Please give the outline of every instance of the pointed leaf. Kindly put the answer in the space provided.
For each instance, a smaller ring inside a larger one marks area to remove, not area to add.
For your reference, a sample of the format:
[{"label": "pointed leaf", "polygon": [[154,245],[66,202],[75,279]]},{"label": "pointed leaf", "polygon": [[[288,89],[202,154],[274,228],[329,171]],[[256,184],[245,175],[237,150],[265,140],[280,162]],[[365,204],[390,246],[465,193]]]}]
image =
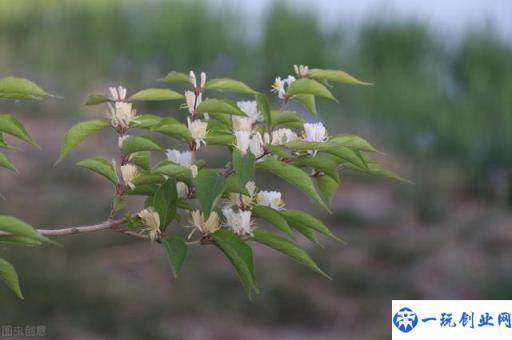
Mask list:
[{"label": "pointed leaf", "polygon": [[310,69],[307,74],[308,77],[319,80],[325,80],[343,83],[361,85],[372,85],[374,84],[359,80],[345,72],[340,70],[333,70],[325,69],[327,70],[319,69]]},{"label": "pointed leaf", "polygon": [[114,168],[112,163],[105,159],[100,157],[93,157],[91,158],[87,158],[78,162],[76,165],[90,170],[97,173],[106,178],[115,185],[119,183],[119,179],[115,169]]},{"label": "pointed leaf", "polygon": [[208,218],[209,214],[216,204],[224,191],[225,185],[225,177],[221,176],[217,171],[213,170],[205,170],[200,170],[194,181],[196,189],[196,195],[200,203],[202,212],[203,212],[206,218]]},{"label": "pointed leaf", "polygon": [[273,225],[280,230],[289,235],[292,235],[292,231],[285,218],[277,211],[269,207],[260,205],[254,205],[251,210],[254,217],[262,219]]},{"label": "pointed leaf", "polygon": [[249,152],[244,156],[236,149],[233,153],[233,168],[237,176],[240,186],[244,187],[248,181],[250,181],[254,176],[255,158],[253,154]]},{"label": "pointed leaf", "polygon": [[309,214],[302,211],[289,209],[291,210],[287,210],[280,212],[286,219],[290,224],[296,225],[298,224],[314,230],[320,233],[330,237],[338,241],[342,241],[332,233],[323,223],[323,222],[314,217]]},{"label": "pointed leaf", "polygon": [[138,136],[130,136],[123,141],[122,145],[122,149],[123,155],[128,155],[136,152],[145,151],[161,151],[162,149],[160,145],[159,145],[148,137]]},{"label": "pointed leaf", "polygon": [[307,252],[289,240],[283,237],[278,236],[269,232],[264,231],[260,230],[255,230],[252,239],[253,240],[266,246],[276,250],[289,256],[298,262],[302,264],[323,276],[329,279],[331,279],[326,273],[322,271],[312,259]]},{"label": "pointed leaf", "polygon": [[49,94],[33,82],[26,79],[14,77],[8,77],[0,79],[0,99],[41,99],[39,98],[50,96]]},{"label": "pointed leaf", "polygon": [[271,111],[272,121],[272,126],[277,126],[282,125],[295,128],[303,128],[304,120],[300,114],[294,111]]},{"label": "pointed leaf", "polygon": [[151,88],[142,90],[134,94],[127,99],[133,101],[158,101],[173,100],[182,99],[185,97],[180,93],[169,89],[157,88]]},{"label": "pointed leaf", "polygon": [[258,92],[254,90],[245,84],[243,82],[227,78],[220,79],[212,79],[206,82],[205,88],[209,90],[216,90],[234,92],[249,94],[257,94]]},{"label": "pointed leaf", "polygon": [[235,269],[250,299],[253,290],[257,290],[255,283],[254,267],[253,262],[253,257],[251,248],[243,241],[232,232],[226,229],[221,229],[211,235],[214,241],[214,243],[226,256],[235,268]]},{"label": "pointed leaf", "polygon": [[4,281],[4,283],[19,297],[17,298],[24,299],[19,285],[19,279],[14,267],[8,262],[0,257],[0,279]]},{"label": "pointed leaf", "polygon": [[186,257],[187,253],[187,245],[182,237],[176,236],[172,236],[162,242],[167,254],[172,272],[174,277],[176,278],[179,272]]},{"label": "pointed leaf", "polygon": [[270,104],[266,95],[262,94],[256,94],[255,96],[257,103],[258,108],[261,113],[263,113],[263,115],[268,126],[272,126],[272,118]]},{"label": "pointed leaf", "polygon": [[61,148],[60,156],[56,163],[57,164],[68,155],[71,150],[90,136],[110,126],[109,122],[105,120],[91,120],[89,121],[81,122],[73,126],[65,135],[63,144]]},{"label": "pointed leaf", "polygon": [[340,144],[346,147],[362,151],[373,152],[378,152],[369,142],[362,138],[358,136],[349,134],[340,134],[331,137],[329,142]]},{"label": "pointed leaf", "polygon": [[29,238],[40,241],[50,243],[55,243],[44,236],[40,234],[35,230],[28,224],[12,216],[0,215],[0,230],[4,231],[8,233]]},{"label": "pointed leaf", "polygon": [[337,101],[335,97],[332,94],[325,86],[318,82],[314,80],[310,79],[299,79],[290,84],[286,91],[286,95],[290,96],[290,97],[295,95],[306,94],[313,95],[330,99],[334,101]]},{"label": "pointed leaf", "polygon": [[35,146],[37,145],[29,134],[25,129],[22,123],[13,116],[8,114],[2,114],[0,117],[0,132],[2,132],[16,137],[20,139],[25,142]]},{"label": "pointed leaf", "polygon": [[310,113],[315,116],[319,115],[318,114],[316,106],[316,100],[314,95],[306,94],[298,94],[300,95],[295,95],[293,98],[303,105],[306,110]]},{"label": "pointed leaf", "polygon": [[177,199],[176,182],[174,178],[170,178],[164,182],[155,193],[153,199],[152,205],[156,212],[158,212],[160,219],[160,224],[161,230],[165,230],[166,228],[172,221],[176,217],[177,203]]},{"label": "pointed leaf", "polygon": [[130,126],[132,127],[144,129],[150,129],[152,128],[159,123],[160,123],[163,118],[159,116],[147,114],[148,115],[142,115],[136,116],[136,118],[135,119],[131,121]]},{"label": "pointed leaf", "polygon": [[168,123],[164,121],[155,125],[151,130],[158,132],[170,137],[186,142],[192,141],[192,137],[190,132],[187,126],[183,124],[179,123]]},{"label": "pointed leaf", "polygon": [[331,203],[334,196],[339,186],[339,183],[329,176],[324,175],[316,178],[319,191],[325,203],[329,206],[331,206]]},{"label": "pointed leaf", "polygon": [[2,167],[10,170],[16,172],[18,172],[15,166],[14,165],[8,158],[5,154],[1,153],[0,154],[0,167]]},{"label": "pointed leaf", "polygon": [[92,94],[94,95],[89,95],[86,101],[85,105],[89,106],[101,104],[109,102],[113,101],[112,100],[106,96],[102,95]]},{"label": "pointed leaf", "polygon": [[187,83],[188,81],[189,83],[189,77],[187,74],[179,72],[174,71],[170,71],[164,78],[159,79],[159,80],[170,83],[183,82]]},{"label": "pointed leaf", "polygon": [[245,113],[233,102],[229,100],[221,99],[207,99],[198,105],[196,109],[196,113],[220,113],[245,116]]},{"label": "pointed leaf", "polygon": [[330,211],[328,207],[316,191],[314,184],[309,175],[302,170],[292,165],[271,158],[267,158],[261,162],[257,163],[256,167],[262,169],[269,171],[293,185],[303,192],[328,211]]},{"label": "pointed leaf", "polygon": [[167,160],[164,160],[157,165],[153,170],[153,173],[165,175],[176,179],[176,181],[180,181],[184,182],[188,185],[192,184],[192,174],[190,168],[179,165]]}]

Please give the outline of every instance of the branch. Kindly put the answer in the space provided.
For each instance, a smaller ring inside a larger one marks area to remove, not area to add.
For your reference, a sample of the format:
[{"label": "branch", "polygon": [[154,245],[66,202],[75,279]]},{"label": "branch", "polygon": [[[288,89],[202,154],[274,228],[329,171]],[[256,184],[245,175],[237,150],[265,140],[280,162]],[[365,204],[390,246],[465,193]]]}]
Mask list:
[{"label": "branch", "polygon": [[[112,220],[108,220],[98,224],[85,226],[76,226],[59,229],[36,229],[41,235],[48,236],[64,236],[85,233],[99,231],[103,230],[110,229],[122,232],[126,231],[118,228],[127,221],[124,218],[122,219]],[[0,236],[14,235],[11,233],[0,231]]]}]

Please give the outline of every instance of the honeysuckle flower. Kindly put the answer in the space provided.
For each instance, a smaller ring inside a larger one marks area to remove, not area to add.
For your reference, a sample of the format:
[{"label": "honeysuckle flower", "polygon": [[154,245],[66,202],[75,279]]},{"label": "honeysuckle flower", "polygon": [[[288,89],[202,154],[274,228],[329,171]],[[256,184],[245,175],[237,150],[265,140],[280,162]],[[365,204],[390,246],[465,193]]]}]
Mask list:
[{"label": "honeysuckle flower", "polygon": [[159,237],[161,233],[160,228],[160,219],[159,214],[151,207],[149,207],[139,212],[138,216],[139,216],[146,227],[143,231],[148,233],[149,238],[153,241]]},{"label": "honeysuckle flower", "polygon": [[113,86],[115,87],[109,87],[110,94],[113,101],[124,101],[126,98],[127,93],[127,89],[121,86],[116,86],[118,87]]},{"label": "honeysuckle flower", "polygon": [[130,123],[134,119],[136,115],[136,111],[132,107],[132,103],[124,102],[120,101],[116,101],[114,104],[108,103],[109,113],[108,111],[107,117],[110,118],[112,126],[116,127],[120,126],[124,128],[128,128]]},{"label": "honeysuckle flower", "polygon": [[132,164],[128,163],[128,164],[123,165],[120,167],[122,178],[125,184],[129,186],[132,190],[136,187],[135,186],[132,182],[140,173],[138,167]]},{"label": "honeysuckle flower", "polygon": [[309,70],[309,69],[307,65],[294,65],[294,69],[296,74],[299,78],[304,78],[307,74]]},{"label": "honeysuckle flower", "polygon": [[192,165],[190,165],[189,168],[191,170],[192,178],[195,178],[196,177],[198,173],[198,169],[196,165],[194,164]]},{"label": "honeysuckle flower", "polygon": [[178,181],[176,184],[177,196],[180,198],[187,198],[189,193],[189,191],[188,187],[184,182]]},{"label": "honeysuckle flower", "polygon": [[235,234],[242,236],[247,235],[253,236],[253,233],[251,219],[251,211],[244,211],[240,210],[236,212],[231,208],[226,207],[221,210],[226,220],[225,225],[231,228]]},{"label": "honeysuckle flower", "polygon": [[181,106],[181,108],[187,108],[190,114],[194,114],[197,107],[202,101],[202,93],[199,93],[196,97],[196,94],[192,91],[186,91],[185,94],[185,100],[186,102],[184,106]]},{"label": "honeysuckle flower", "polygon": [[184,151],[180,152],[179,150],[173,149],[167,149],[166,152],[167,159],[173,162],[182,166],[188,167],[192,165],[194,161],[193,152],[189,151]]},{"label": "honeysuckle flower", "polygon": [[250,117],[245,117],[232,115],[232,121],[233,131],[252,131],[252,127],[253,121]]},{"label": "honeysuckle flower", "polygon": [[252,120],[252,123],[258,122],[263,120],[263,118],[262,114],[258,111],[257,102],[255,101],[239,101],[238,100],[237,105],[240,109],[242,111]]},{"label": "honeysuckle flower", "polygon": [[229,199],[228,206],[230,205],[239,207],[239,208],[251,206],[254,200],[254,196],[256,191],[256,186],[254,181],[250,181],[246,183],[245,188],[246,188],[249,195],[246,195],[238,193],[230,193],[229,195]]},{"label": "honeysuckle flower", "polygon": [[191,70],[189,73],[189,81],[195,89],[197,87],[197,83],[196,78],[194,71]]},{"label": "honeysuckle flower", "polygon": [[204,88],[204,85],[205,87],[207,77],[205,72],[201,72],[200,77],[200,87],[203,88]]},{"label": "honeysuckle flower", "polygon": [[281,198],[281,192],[275,191],[260,191],[256,196],[256,200],[257,204],[269,207],[276,210],[283,210],[285,205],[284,202]]},{"label": "honeysuckle flower", "polygon": [[327,138],[327,132],[324,126],[321,122],[317,122],[319,123],[305,123],[304,126],[304,140],[308,142],[324,142]]},{"label": "honeysuckle flower", "polygon": [[206,143],[204,139],[207,137],[207,133],[208,133],[207,129],[208,123],[197,119],[193,121],[190,120],[190,117],[187,118],[188,125],[188,128],[195,143],[196,149],[199,149],[202,143],[206,147]]},{"label": "honeysuckle flower", "polygon": [[281,77],[277,77],[274,82],[272,86],[272,92],[278,93],[277,94],[280,99],[284,99],[286,95],[286,91],[287,87],[291,85],[296,79],[292,76],[290,75],[285,79],[281,79]]},{"label": "honeysuckle flower", "polygon": [[200,232],[204,235],[213,233],[220,229],[218,213],[214,211],[210,212],[208,219],[205,222],[204,216],[199,210],[191,211],[191,215],[189,219],[190,226],[188,227],[194,228],[190,234],[189,234],[188,238],[190,238],[197,229]]},{"label": "honeysuckle flower", "polygon": [[274,145],[282,145],[295,140],[298,138],[297,134],[291,130],[287,128],[279,128],[281,129],[274,130],[272,133],[272,140],[271,144]]},{"label": "honeysuckle flower", "polygon": [[265,152],[263,139],[260,133],[258,132],[251,136],[249,144],[249,149],[252,154],[257,158],[263,156]]},{"label": "honeysuckle flower", "polygon": [[235,147],[239,150],[242,155],[246,155],[249,148],[251,133],[250,131],[234,131],[234,133],[236,140]]}]

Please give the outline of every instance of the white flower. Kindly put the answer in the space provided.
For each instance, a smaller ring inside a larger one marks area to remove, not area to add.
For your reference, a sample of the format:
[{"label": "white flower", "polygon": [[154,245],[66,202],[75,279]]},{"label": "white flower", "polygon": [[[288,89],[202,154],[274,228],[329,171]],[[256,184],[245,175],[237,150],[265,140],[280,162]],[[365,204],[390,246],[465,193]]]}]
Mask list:
[{"label": "white flower", "polygon": [[286,95],[286,89],[296,80],[294,76],[289,75],[286,79],[281,79],[281,77],[277,77],[274,82],[272,86],[272,91],[276,93],[280,99],[284,99]]},{"label": "white flower", "polygon": [[236,142],[235,147],[239,150],[242,155],[246,155],[249,148],[251,132],[249,131],[234,131],[235,139],[236,137]]},{"label": "white flower", "polygon": [[195,178],[196,177],[198,173],[198,169],[196,165],[194,164],[192,165],[190,165],[189,168],[191,170],[192,178]]},{"label": "white flower", "polygon": [[199,210],[191,211],[191,218],[189,218],[189,223],[191,223],[190,227],[194,228],[187,238],[190,238],[197,229],[203,234],[208,234],[213,233],[219,229],[219,217],[216,211],[211,211],[208,218],[205,222],[204,216]]},{"label": "white flower", "polygon": [[263,156],[265,152],[263,139],[262,138],[261,134],[258,132],[251,136],[249,144],[249,149],[253,155],[257,158]]},{"label": "white flower", "polygon": [[296,140],[298,137],[296,133],[291,130],[287,128],[282,128],[276,130],[272,132],[272,145],[281,145]]},{"label": "white flower", "polygon": [[118,87],[109,87],[109,90],[113,101],[124,101],[126,97],[127,91],[127,89],[121,86],[116,86]]},{"label": "white flower", "polygon": [[230,193],[229,198],[229,205],[231,205],[239,207],[248,207],[252,205],[254,198],[254,197],[256,190],[256,186],[254,181],[248,181],[245,186],[249,195],[245,195],[238,193]]},{"label": "white flower", "polygon": [[232,117],[232,121],[233,131],[252,131],[252,127],[253,121],[250,117],[245,117],[233,115]]},{"label": "white flower", "polygon": [[304,126],[304,140],[308,142],[324,142],[327,138],[327,132],[324,126],[321,122],[317,122],[319,123],[305,123]]},{"label": "white flower", "polygon": [[201,72],[200,77],[200,87],[203,88],[204,88],[204,87],[206,83],[206,79],[207,77],[205,72]]},{"label": "white flower", "polygon": [[249,235],[253,236],[253,233],[251,224],[251,211],[240,211],[236,212],[231,208],[224,208],[222,211],[226,221],[225,225],[231,228],[235,234],[242,236],[243,235]]},{"label": "white flower", "polygon": [[187,198],[189,193],[189,191],[188,187],[184,182],[178,181],[176,184],[177,196],[180,198]]},{"label": "white flower", "polygon": [[186,102],[185,106],[180,106],[180,108],[182,108],[186,107],[190,113],[190,114],[194,114],[195,111],[197,107],[202,101],[202,94],[200,93],[198,94],[196,99],[196,94],[192,91],[186,91],[185,94],[185,98]]},{"label": "white flower", "polygon": [[109,112],[107,116],[111,119],[112,126],[116,127],[120,126],[124,128],[128,128],[130,123],[136,116],[136,111],[132,107],[132,103],[124,102],[120,101],[116,101],[114,105],[108,102]]},{"label": "white flower", "polygon": [[192,165],[194,161],[193,158],[193,152],[189,151],[185,151],[181,152],[175,149],[169,149],[166,151],[167,159],[173,162],[182,166],[188,167]]},{"label": "white flower", "polygon": [[294,69],[296,74],[299,78],[304,78],[307,74],[309,70],[309,69],[307,65],[294,65]]},{"label": "white flower", "polygon": [[283,210],[285,205],[282,199],[281,198],[281,193],[277,191],[260,191],[256,196],[256,200],[257,204],[269,207],[276,210]]},{"label": "white flower", "polygon": [[207,131],[208,122],[202,122],[201,120],[197,120],[191,121],[189,117],[187,119],[188,124],[188,128],[191,134],[191,135],[195,142],[196,149],[200,149],[198,148],[202,145],[200,144],[206,145],[204,138],[206,138],[208,132]]},{"label": "white flower", "polygon": [[159,215],[151,206],[139,212],[138,216],[139,216],[146,227],[143,231],[148,232],[149,238],[153,241],[161,235],[160,228],[160,220]]},{"label": "white flower", "polygon": [[195,73],[191,70],[189,73],[189,81],[195,89],[197,87],[197,83]]},{"label": "white flower", "polygon": [[120,167],[122,178],[125,184],[129,186],[132,190],[136,187],[135,186],[132,182],[140,173],[138,167],[132,164],[125,164]]},{"label": "white flower", "polygon": [[255,101],[239,101],[238,100],[237,105],[252,121],[252,123],[263,120],[263,118],[262,114],[258,111],[257,102]]}]

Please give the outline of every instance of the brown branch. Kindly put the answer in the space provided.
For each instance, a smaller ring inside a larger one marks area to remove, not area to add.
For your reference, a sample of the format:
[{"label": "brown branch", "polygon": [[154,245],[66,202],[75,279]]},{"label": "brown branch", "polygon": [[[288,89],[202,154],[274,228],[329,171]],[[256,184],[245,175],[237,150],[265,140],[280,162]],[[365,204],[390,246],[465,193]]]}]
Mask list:
[{"label": "brown branch", "polygon": [[[76,226],[59,229],[36,229],[41,235],[48,236],[64,236],[85,233],[98,231],[110,229],[123,232],[123,230],[118,228],[127,221],[123,218],[124,219],[112,220],[108,220],[94,225],[82,226]],[[11,233],[5,232],[1,231],[0,236],[14,235]]]}]

